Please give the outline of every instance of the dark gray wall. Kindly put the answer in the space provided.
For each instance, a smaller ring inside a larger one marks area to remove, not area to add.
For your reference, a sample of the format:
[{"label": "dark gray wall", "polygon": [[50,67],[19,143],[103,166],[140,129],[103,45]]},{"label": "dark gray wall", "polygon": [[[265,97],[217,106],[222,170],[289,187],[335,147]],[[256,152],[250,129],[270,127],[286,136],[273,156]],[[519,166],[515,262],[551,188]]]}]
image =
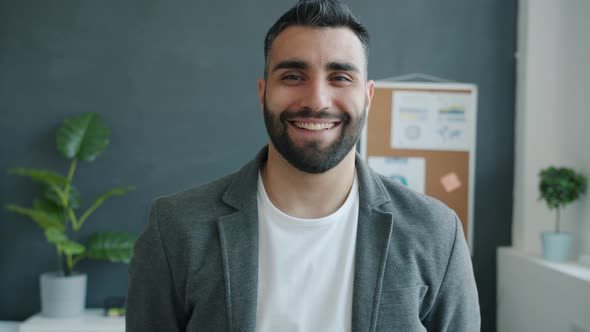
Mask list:
[{"label": "dark gray wall", "polygon": [[[95,163],[80,165],[75,180],[88,201],[105,190],[118,185],[133,184],[140,188],[131,194],[108,201],[89,221],[81,237],[94,231],[112,229],[139,233],[144,225],[147,206],[152,198],[208,181],[239,168],[266,142],[266,135],[256,98],[256,81],[263,69],[262,42],[264,34],[273,21],[294,2],[285,0],[241,1],[175,1],[153,0],[131,1],[14,1],[1,0],[0,5],[0,170],[15,167],[46,167],[66,173],[69,164],[55,153],[54,130],[65,116],[88,111],[100,112],[112,130],[111,146]],[[474,249],[474,266],[481,299],[484,331],[495,331],[495,247],[509,244],[512,208],[515,46],[516,1],[474,0],[423,1],[413,0],[349,0],[349,5],[373,35],[368,76],[375,79],[415,72],[420,72],[479,85],[479,94]],[[55,253],[33,223],[1,209],[0,217],[0,319],[24,319],[39,309],[38,275],[55,267]],[[127,266],[97,262],[82,262],[78,269],[89,273],[88,306],[100,306],[105,296],[126,294]],[[3,170],[0,174],[0,204],[14,203],[29,204],[37,188],[25,179],[7,175]]]}]

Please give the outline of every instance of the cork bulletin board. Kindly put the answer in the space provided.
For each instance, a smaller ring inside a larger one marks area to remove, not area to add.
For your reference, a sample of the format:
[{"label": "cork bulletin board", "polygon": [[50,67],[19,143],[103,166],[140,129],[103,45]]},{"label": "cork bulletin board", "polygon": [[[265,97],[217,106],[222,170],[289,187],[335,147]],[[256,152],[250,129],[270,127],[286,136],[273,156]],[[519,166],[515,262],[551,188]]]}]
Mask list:
[{"label": "cork bulletin board", "polygon": [[453,209],[461,220],[468,244],[472,249],[473,219],[473,204],[475,165],[475,130],[477,107],[477,87],[471,84],[376,81],[373,99],[361,140],[360,152],[364,159],[377,172],[398,180],[413,189],[438,199]]}]

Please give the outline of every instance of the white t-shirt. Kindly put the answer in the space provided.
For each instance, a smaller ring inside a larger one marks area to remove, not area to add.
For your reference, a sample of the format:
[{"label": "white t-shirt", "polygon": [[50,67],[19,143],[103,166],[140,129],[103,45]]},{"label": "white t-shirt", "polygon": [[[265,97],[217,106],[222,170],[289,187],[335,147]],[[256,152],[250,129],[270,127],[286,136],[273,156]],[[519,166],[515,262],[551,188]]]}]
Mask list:
[{"label": "white t-shirt", "polygon": [[303,331],[308,332],[351,331],[352,290],[354,273],[354,260],[359,204],[358,184],[355,176],[352,188],[344,204],[335,212],[328,216],[316,219],[302,219],[289,216],[277,209],[268,198],[261,178],[259,175],[257,200],[259,227],[259,255],[257,317],[256,332],[280,332]]}]

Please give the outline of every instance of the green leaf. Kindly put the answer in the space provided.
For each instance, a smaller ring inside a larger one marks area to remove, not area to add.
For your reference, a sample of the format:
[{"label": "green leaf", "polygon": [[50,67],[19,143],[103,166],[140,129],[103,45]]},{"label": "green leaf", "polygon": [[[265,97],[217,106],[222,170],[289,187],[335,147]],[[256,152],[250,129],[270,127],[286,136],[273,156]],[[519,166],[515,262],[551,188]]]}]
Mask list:
[{"label": "green leaf", "polygon": [[40,226],[41,228],[46,229],[53,227],[63,231],[65,228],[61,221],[53,216],[41,210],[32,209],[14,205],[8,205],[6,208],[11,211],[24,215],[30,218]]},{"label": "green leaf", "polygon": [[105,150],[109,143],[109,139],[110,131],[97,113],[86,113],[75,116],[66,119],[58,129],[56,136],[57,149],[63,156],[70,159],[74,158],[80,160],[91,162]]},{"label": "green leaf", "polygon": [[86,248],[81,244],[74,241],[72,241],[68,240],[64,242],[60,244],[60,245],[62,249],[66,255],[70,255],[81,254],[85,252]]},{"label": "green leaf", "polygon": [[[75,186],[71,185],[69,195],[69,207],[73,209],[78,209],[81,205],[81,194],[79,190]],[[44,194],[45,198],[58,206],[63,207],[60,199],[57,193],[54,188],[50,187],[46,187]],[[59,189],[63,192],[66,188],[60,187]]]},{"label": "green leaf", "polygon": [[45,230],[45,236],[48,242],[56,244],[61,244],[67,241],[68,241],[68,237],[66,236],[64,232],[54,227],[50,227]]},{"label": "green leaf", "polygon": [[123,187],[118,187],[110,190],[102,194],[96,199],[94,204],[98,202],[101,204],[108,198],[111,196],[121,196],[127,193],[127,192],[135,190],[137,188],[134,186],[121,186]]},{"label": "green leaf", "polygon": [[58,186],[67,184],[67,179],[59,174],[58,173],[42,169],[32,169],[16,168],[14,169],[9,169],[9,173],[21,176],[25,176],[29,177],[34,181],[51,185]]},{"label": "green leaf", "polygon": [[122,187],[118,187],[108,191],[99,196],[93,203],[84,213],[79,220],[80,227],[88,217],[108,198],[111,196],[120,196],[125,194],[130,191],[137,189],[135,186],[124,186]]},{"label": "green leaf", "polygon": [[47,199],[35,199],[34,202],[33,206],[35,210],[43,211],[44,212],[49,215],[51,215],[54,219],[62,221],[64,218],[63,208],[57,205],[53,202]]},{"label": "green leaf", "polygon": [[107,260],[113,262],[118,262],[129,263],[132,257],[134,243],[137,237],[131,234],[120,232],[99,232],[101,233],[96,233],[91,236],[86,244],[87,248],[86,257],[94,259]]}]

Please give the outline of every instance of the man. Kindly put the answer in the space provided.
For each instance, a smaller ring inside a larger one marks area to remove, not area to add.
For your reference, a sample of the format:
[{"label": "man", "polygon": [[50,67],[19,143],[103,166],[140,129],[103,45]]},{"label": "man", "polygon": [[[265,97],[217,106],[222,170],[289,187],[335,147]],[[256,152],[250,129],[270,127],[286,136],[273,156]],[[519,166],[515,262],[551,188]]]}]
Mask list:
[{"label": "man", "polygon": [[444,205],[376,174],[356,155],[355,150],[373,95],[373,82],[367,80],[368,34],[346,7],[335,0],[300,1],[272,26],[265,40],[265,76],[258,83],[259,98],[270,142],[255,159],[237,172],[209,184],[155,200],[151,208],[148,226],[136,243],[134,257],[130,266],[127,320],[127,331],[474,331],[478,331],[480,323],[478,299],[469,254],[458,217]]}]

